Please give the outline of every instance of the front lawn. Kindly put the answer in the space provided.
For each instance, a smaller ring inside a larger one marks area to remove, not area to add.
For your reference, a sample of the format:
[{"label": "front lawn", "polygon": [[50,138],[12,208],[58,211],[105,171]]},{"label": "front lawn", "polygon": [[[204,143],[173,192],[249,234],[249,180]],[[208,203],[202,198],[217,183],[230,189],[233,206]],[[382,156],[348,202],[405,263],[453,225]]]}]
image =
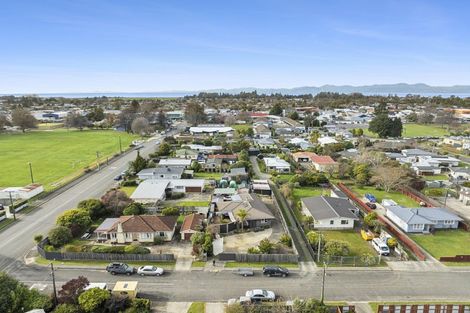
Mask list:
[{"label": "front lawn", "polygon": [[193,261],[191,265],[191,267],[196,268],[201,268],[205,267],[206,263],[205,261]]},{"label": "front lawn", "polygon": [[351,189],[356,193],[362,197],[367,193],[374,195],[379,203],[384,199],[392,199],[398,204],[403,206],[412,208],[419,207],[419,203],[415,201],[407,196],[397,191],[386,192],[382,190],[378,190],[374,187],[370,186],[365,186],[361,187],[355,186],[347,186]]},{"label": "front lawn", "polygon": [[176,206],[183,207],[204,207],[209,206],[210,202],[208,201],[181,201],[176,204]]},{"label": "front lawn", "polygon": [[224,267],[227,268],[261,268],[265,266],[274,265],[276,265],[292,269],[298,269],[299,265],[296,263],[276,263],[250,262],[226,262]]},{"label": "front lawn", "polygon": [[[75,261],[68,260],[64,260],[60,261],[56,260],[53,261],[45,259],[42,257],[37,257],[35,261],[37,264],[44,265],[49,265],[52,263],[59,266],[81,266],[85,267],[89,266],[96,267],[103,267],[104,270],[111,261],[91,260],[73,260]],[[167,261],[163,262],[141,261],[123,261],[131,266],[138,267],[145,265],[153,265],[164,269],[171,270],[175,267],[175,262],[171,262]]]},{"label": "front lawn", "polygon": [[434,257],[438,259],[443,256],[468,255],[470,254],[470,233],[459,229],[457,230],[439,230],[432,234],[409,234],[410,237]]},{"label": "front lawn", "polygon": [[450,178],[447,175],[443,174],[439,175],[431,175],[421,176],[421,178],[427,181],[440,180],[444,180],[446,181]]},{"label": "front lawn", "polygon": [[137,188],[137,186],[126,186],[124,187],[125,186],[118,188],[125,193],[126,193],[126,194],[129,198]]},{"label": "front lawn", "polygon": [[0,172],[0,186],[4,187],[13,186],[23,186],[31,183],[28,163],[31,162],[33,171],[34,181],[44,185],[45,189],[49,190],[65,183],[83,172],[85,167],[96,166],[97,152],[99,152],[100,162],[106,161],[106,157],[110,157],[119,152],[119,138],[121,138],[122,148],[126,149],[136,136],[110,130],[85,130],[81,131],[75,130],[56,129],[49,131],[33,131],[25,133],[5,134],[0,134],[0,162],[2,166]]},{"label": "front lawn", "polygon": [[205,302],[193,302],[189,308],[187,312],[188,313],[205,313]]},{"label": "front lawn", "polygon": [[365,253],[369,253],[375,255],[376,253],[372,246],[368,244],[368,242],[362,239],[360,233],[353,230],[332,230],[328,231],[321,231],[322,234],[324,234],[327,240],[340,240],[348,242],[350,245],[350,256],[360,256]]},{"label": "front lawn", "polygon": [[222,179],[223,173],[221,173],[215,172],[216,173],[211,172],[198,172],[194,173],[194,178],[200,179],[204,179],[211,180],[209,179],[218,180]]}]

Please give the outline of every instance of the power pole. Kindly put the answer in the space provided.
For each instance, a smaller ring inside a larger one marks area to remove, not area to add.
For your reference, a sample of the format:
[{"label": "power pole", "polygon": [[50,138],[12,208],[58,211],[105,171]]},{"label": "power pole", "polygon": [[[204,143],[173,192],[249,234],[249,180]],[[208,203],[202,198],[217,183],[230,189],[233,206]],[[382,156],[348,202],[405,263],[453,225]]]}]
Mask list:
[{"label": "power pole", "polygon": [[317,255],[317,264],[321,263],[320,262],[321,245],[321,234],[319,231],[318,236],[319,237],[318,240]]},{"label": "power pole", "polygon": [[98,171],[100,170],[99,153],[99,151],[97,151],[96,154],[97,161]]},{"label": "power pole", "polygon": [[324,261],[323,266],[322,284],[321,289],[321,296],[320,298],[321,304],[324,304],[325,292],[325,288],[326,270],[326,264]]},{"label": "power pole", "polygon": [[58,302],[57,299],[57,292],[56,287],[55,276],[53,264],[52,262],[50,263],[51,267],[51,271],[53,286],[53,293],[54,299],[54,303],[56,306]]},{"label": "power pole", "polygon": [[29,166],[30,173],[31,183],[34,184],[34,180],[32,167],[32,163],[30,162],[28,162]]},{"label": "power pole", "polygon": [[15,209],[11,193],[13,192],[11,191],[7,191],[9,192],[10,206],[10,213],[13,213],[14,220],[16,220],[16,209]]},{"label": "power pole", "polygon": [[122,152],[122,147],[121,136],[119,136],[119,146],[120,152],[122,155],[123,150]]}]

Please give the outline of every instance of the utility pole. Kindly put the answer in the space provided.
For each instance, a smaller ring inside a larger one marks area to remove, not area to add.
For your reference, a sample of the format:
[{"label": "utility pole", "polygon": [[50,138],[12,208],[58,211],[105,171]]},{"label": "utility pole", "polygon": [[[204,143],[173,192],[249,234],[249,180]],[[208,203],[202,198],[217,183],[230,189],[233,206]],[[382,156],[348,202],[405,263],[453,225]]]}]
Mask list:
[{"label": "utility pole", "polygon": [[53,293],[54,299],[54,303],[56,306],[58,302],[57,299],[57,292],[56,288],[55,275],[54,271],[53,262],[50,263],[51,267],[51,271],[53,286]]},{"label": "utility pole", "polygon": [[99,153],[99,151],[97,151],[96,154],[97,161],[98,171],[100,170]]},{"label": "utility pole", "polygon": [[320,300],[321,304],[324,304],[325,292],[325,288],[326,270],[326,264],[324,261],[323,266],[322,284],[321,289],[321,295]]},{"label": "utility pole", "polygon": [[318,240],[317,255],[317,264],[321,263],[320,262],[321,245],[321,234],[319,231],[318,236],[319,237]]},{"label": "utility pole", "polygon": [[447,203],[448,193],[448,188],[446,188],[445,195],[444,204],[444,208],[447,208],[446,203]]},{"label": "utility pole", "polygon": [[13,213],[14,220],[16,220],[16,209],[15,209],[11,193],[12,193],[12,191],[8,191],[9,195],[10,203],[10,209],[9,207],[10,213]]},{"label": "utility pole", "polygon": [[30,173],[31,183],[34,184],[34,180],[32,167],[32,163],[30,162],[28,162],[29,166]]},{"label": "utility pole", "polygon": [[122,152],[122,147],[121,136],[119,136],[119,146],[120,152],[122,155],[123,150]]}]

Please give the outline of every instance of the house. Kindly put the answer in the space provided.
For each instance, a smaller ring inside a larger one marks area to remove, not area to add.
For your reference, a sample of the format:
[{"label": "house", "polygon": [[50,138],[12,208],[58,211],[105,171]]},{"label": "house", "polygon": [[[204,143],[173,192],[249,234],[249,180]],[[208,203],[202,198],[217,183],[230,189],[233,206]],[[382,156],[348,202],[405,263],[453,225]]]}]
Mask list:
[{"label": "house", "polygon": [[155,179],[159,178],[164,179],[181,179],[182,176],[186,168],[182,167],[166,166],[165,167],[161,167],[144,169],[138,173],[137,174],[138,178],[142,180],[151,179]]},{"label": "house", "polygon": [[292,154],[292,156],[295,161],[299,163],[309,163],[311,162],[313,158],[317,156],[315,153],[311,152],[296,152]]},{"label": "house", "polygon": [[271,138],[271,130],[267,126],[263,124],[258,124],[260,125],[256,125],[253,129],[255,138],[265,138],[263,139]]},{"label": "house", "polygon": [[184,118],[184,112],[182,111],[168,111],[167,113],[166,111],[166,116],[169,120],[173,121],[177,121],[185,119]]},{"label": "house", "polygon": [[189,128],[189,132],[194,135],[202,135],[206,134],[212,136],[216,134],[233,134],[234,130],[232,127],[225,126],[223,125],[212,124],[208,124],[206,125],[201,125]]},{"label": "house", "polygon": [[404,231],[412,233],[426,233],[436,229],[454,229],[458,228],[459,222],[463,220],[456,215],[442,208],[404,208],[406,207],[396,206],[385,206],[386,210],[386,217]]},{"label": "house", "polygon": [[166,191],[168,187],[169,183],[168,181],[164,181],[152,179],[147,179],[140,183],[130,197],[133,200],[140,203],[157,203],[166,199]]},{"label": "house", "polygon": [[239,219],[236,213],[243,209],[248,213],[245,223],[245,227],[252,228],[270,226],[275,217],[271,211],[267,206],[257,195],[248,193],[244,193],[233,196],[231,201],[219,201],[215,202],[215,206],[216,214],[230,220],[230,223],[237,223]]},{"label": "house", "polygon": [[[170,180],[164,180],[169,183],[167,188],[170,192],[189,193],[189,192],[196,193],[202,193],[204,190],[205,180],[203,179],[174,179]],[[158,181],[165,181],[163,180],[155,180]]]},{"label": "house", "polygon": [[292,154],[293,157],[296,162],[301,163],[310,163],[314,166],[317,171],[323,172],[327,171],[332,168],[335,168],[339,165],[329,156],[320,156],[312,152],[297,152]]},{"label": "house", "polygon": [[302,149],[307,149],[314,146],[309,142],[309,141],[304,138],[295,137],[289,140],[289,144],[299,147]]},{"label": "house", "polygon": [[[206,172],[218,172],[222,171],[222,159],[217,159],[213,158],[211,159],[207,158],[209,159],[205,159],[201,164],[202,169]],[[226,169],[229,167],[227,163],[226,165]]]},{"label": "house", "polygon": [[470,168],[468,167],[453,167],[455,168],[450,168],[449,176],[456,180],[470,180]]},{"label": "house", "polygon": [[198,152],[190,149],[188,148],[183,148],[181,149],[177,149],[175,152],[175,156],[176,158],[187,159],[196,160],[198,156]]},{"label": "house", "polygon": [[334,230],[349,229],[353,229],[355,222],[359,220],[357,216],[358,210],[348,199],[324,196],[320,196],[316,197],[301,198],[302,210],[303,214],[313,217],[314,221],[314,229],[329,229]]},{"label": "house", "polygon": [[98,240],[108,240],[112,242],[122,244],[135,242],[135,241],[143,243],[148,242],[154,242],[154,238],[159,238],[165,241],[171,241],[174,235],[177,223],[177,216],[138,215],[133,215],[129,216],[122,216],[118,218],[106,218],[101,225],[94,231],[97,235]]},{"label": "house", "polygon": [[0,189],[0,204],[5,204],[10,203],[10,196],[13,201],[20,200],[26,200],[38,195],[44,191],[43,185],[38,184],[31,184],[24,187],[11,187]]},{"label": "house", "polygon": [[167,159],[161,159],[158,164],[160,168],[161,167],[179,167],[188,168],[191,166],[192,162],[192,160],[190,159],[174,158],[171,158]]},{"label": "house", "polygon": [[335,144],[339,142],[335,139],[335,138],[327,136],[322,137],[318,138],[318,144],[323,147],[324,146],[330,144]]},{"label": "house", "polygon": [[290,163],[278,157],[265,157],[263,160],[266,166],[267,171],[275,171],[279,173],[288,173],[291,171],[291,167]]},{"label": "house", "polygon": [[195,233],[203,230],[203,226],[204,216],[205,215],[199,214],[192,213],[194,214],[186,215],[185,217],[182,224],[180,231],[181,236],[181,240],[190,240],[191,236]]},{"label": "house", "polygon": [[271,196],[272,192],[272,191],[268,182],[268,180],[253,180],[252,183],[252,191],[257,194],[266,195]]},{"label": "house", "polygon": [[210,153],[212,154],[216,152],[224,150],[222,146],[217,146],[211,145],[213,146],[207,146],[196,144],[190,144],[188,145],[184,145],[186,146],[190,149],[195,151],[197,152],[206,153]]},{"label": "house", "polygon": [[261,149],[269,149],[278,147],[276,145],[276,144],[272,138],[262,138],[260,139],[254,139],[254,143]]},{"label": "house", "polygon": [[233,180],[241,181],[245,180],[245,182],[248,178],[248,173],[247,173],[245,168],[241,167],[243,168],[231,168],[229,173],[228,174],[229,177]]},{"label": "house", "polygon": [[462,201],[464,205],[470,205],[470,188],[466,187],[461,187],[461,189],[459,193],[459,200],[461,203]]}]

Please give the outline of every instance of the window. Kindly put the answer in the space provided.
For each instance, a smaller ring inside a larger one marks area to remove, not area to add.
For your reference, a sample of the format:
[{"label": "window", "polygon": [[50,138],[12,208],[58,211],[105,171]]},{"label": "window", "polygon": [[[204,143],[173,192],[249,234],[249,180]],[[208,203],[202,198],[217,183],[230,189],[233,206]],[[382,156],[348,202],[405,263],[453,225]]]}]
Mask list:
[{"label": "window", "polygon": [[345,225],[349,224],[349,220],[341,220],[341,224],[344,225]]},{"label": "window", "polygon": [[334,225],[334,220],[330,220],[330,225]]},{"label": "window", "polygon": [[160,237],[164,237],[165,235],[165,233],[164,232],[160,232],[159,235]]}]

